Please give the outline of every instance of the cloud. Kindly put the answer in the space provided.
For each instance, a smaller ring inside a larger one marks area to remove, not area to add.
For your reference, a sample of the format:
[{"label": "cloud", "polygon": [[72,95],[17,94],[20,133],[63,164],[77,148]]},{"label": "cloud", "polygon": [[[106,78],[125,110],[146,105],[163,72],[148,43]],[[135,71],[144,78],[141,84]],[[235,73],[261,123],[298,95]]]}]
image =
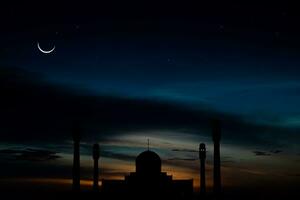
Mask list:
[{"label": "cloud", "polygon": [[[165,166],[169,166],[174,167],[183,168],[189,171],[199,172],[199,162],[198,164],[197,159],[189,158],[174,157],[174,159],[170,158],[171,159],[166,159],[162,160],[162,165]],[[207,169],[211,167],[211,166],[208,162],[207,165]],[[187,159],[189,160],[186,160]]]},{"label": "cloud", "polygon": [[16,150],[12,149],[1,149],[0,151],[0,155],[2,158],[15,160],[30,161],[44,161],[55,160],[61,157],[57,155],[56,156],[57,152],[50,151],[46,150],[29,148],[25,148],[27,149]]},{"label": "cloud", "polygon": [[270,125],[262,124],[253,120],[246,120],[239,116],[232,115],[214,110],[205,105],[193,107],[171,102],[148,99],[137,99],[122,97],[103,95],[95,95],[87,91],[77,90],[77,91],[51,84],[38,78],[36,75],[20,70],[0,69],[0,83],[1,99],[0,110],[1,108],[0,119],[1,123],[0,130],[1,141],[6,142],[22,143],[36,141],[43,143],[54,143],[72,139],[72,123],[76,121],[80,122],[82,129],[82,141],[94,141],[113,137],[131,131],[141,132],[144,130],[170,130],[187,132],[192,134],[210,137],[211,131],[211,119],[216,118],[222,120],[222,140],[232,141],[237,144],[246,145],[263,145],[276,146],[283,143],[283,137],[290,142],[289,138],[293,138],[294,142],[300,141],[297,128],[278,127],[274,125]]},{"label": "cloud", "polygon": [[97,133],[97,137],[102,137],[106,134],[115,134],[123,130],[127,130],[166,128],[179,128],[195,126],[197,121],[207,118],[190,109],[170,103],[147,100],[131,99],[119,97],[105,96],[97,96],[78,91],[74,91],[59,87],[37,79],[36,77],[22,71],[16,71],[6,70],[0,77],[0,85],[2,100],[0,118],[3,123],[0,128],[2,141],[24,141],[43,140],[52,141],[71,139],[71,123],[76,120],[80,122],[84,130],[84,135],[83,139],[92,139]]},{"label": "cloud", "polygon": [[287,173],[285,174],[284,175],[295,177],[300,177],[300,173]]},{"label": "cloud", "polygon": [[265,151],[253,151],[253,153],[257,156],[270,156],[276,154],[278,154],[284,151],[280,150],[270,150],[269,152]]},{"label": "cloud", "polygon": [[[195,161],[199,160],[197,158],[179,157],[171,157],[173,158],[163,159],[162,161],[164,166],[165,164],[169,165],[183,167],[193,169],[197,169],[197,165],[196,167],[193,163],[192,165],[188,162],[187,164],[186,161]],[[103,150],[100,152],[102,157],[110,158],[115,159],[126,161],[134,162],[135,158],[136,160],[136,155],[132,155],[123,153],[118,153],[113,151],[107,150]]]},{"label": "cloud", "polygon": [[253,151],[253,153],[257,156],[271,156],[271,154],[267,152],[261,151]]},{"label": "cloud", "polygon": [[233,157],[231,156],[223,156],[221,160],[222,164],[229,164],[236,163],[233,159]]},{"label": "cloud", "polygon": [[111,158],[120,160],[131,161],[135,160],[136,156],[127,154],[119,153],[107,150],[102,150],[100,153],[102,157]]},{"label": "cloud", "polygon": [[129,173],[130,172],[126,172],[118,170],[105,167],[101,168],[101,171],[105,176],[110,178],[111,177],[123,177]]},{"label": "cloud", "polygon": [[278,154],[284,152],[281,150],[271,150],[270,152],[274,154]]},{"label": "cloud", "polygon": [[197,150],[189,149],[181,149],[175,148],[177,149],[172,149],[172,151],[179,152],[185,152],[198,153],[198,151]]},{"label": "cloud", "polygon": [[167,160],[181,161],[195,161],[199,159],[194,158],[185,158],[173,157],[175,158],[170,158]]},{"label": "cloud", "polygon": [[223,160],[220,162],[225,163],[235,163],[235,161],[231,160]]}]

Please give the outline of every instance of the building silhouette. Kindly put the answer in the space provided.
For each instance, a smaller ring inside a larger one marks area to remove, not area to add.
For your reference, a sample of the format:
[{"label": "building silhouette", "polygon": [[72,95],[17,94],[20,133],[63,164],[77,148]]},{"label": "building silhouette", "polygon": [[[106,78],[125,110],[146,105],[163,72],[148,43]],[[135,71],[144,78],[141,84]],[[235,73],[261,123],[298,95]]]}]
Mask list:
[{"label": "building silhouette", "polygon": [[77,192],[80,191],[80,147],[81,131],[79,126],[77,123],[73,125],[72,135],[73,137],[73,149],[74,147],[73,159],[72,178],[72,189]]},{"label": "building silhouette", "polygon": [[172,177],[165,172],[161,172],[161,165],[162,165],[160,157],[153,151],[147,150],[138,155],[135,162],[136,166],[136,171],[131,173],[122,180],[102,180],[102,191],[107,194],[122,194],[127,195],[134,198],[142,197],[143,199],[148,198],[153,198],[168,197],[170,198],[175,197],[176,199],[181,198],[183,199],[192,197],[193,191],[193,179],[185,180],[173,180]]},{"label": "building silhouette", "polygon": [[[162,161],[158,154],[149,150],[149,139],[148,141],[148,150],[141,153],[136,157],[135,164],[136,170],[125,176],[123,180],[115,180],[103,179],[101,189],[102,195],[110,197],[126,197],[149,199],[165,197],[175,199],[188,199],[193,197],[193,179],[181,180],[173,180],[172,175],[167,175],[167,173],[162,171]],[[221,179],[220,156],[221,124],[219,120],[212,120],[212,137],[214,144],[214,155],[213,178],[213,191],[217,199],[221,194]],[[72,133],[74,149],[72,175],[73,180],[72,185],[72,190],[76,192],[80,191],[80,150],[81,130],[78,123],[73,125]],[[206,147],[204,143],[199,144],[200,176],[200,192],[202,197],[205,197],[206,191],[205,171],[206,153]],[[94,169],[93,178],[93,187],[94,191],[99,191],[99,168],[98,163],[100,156],[100,148],[98,144],[93,144],[93,151]]]},{"label": "building silhouette", "polygon": [[99,172],[98,161],[100,157],[100,151],[99,153],[100,149],[99,144],[94,144],[93,147],[93,156],[94,164],[93,181],[93,189],[94,191],[98,191],[99,189]]},{"label": "building silhouette", "polygon": [[220,158],[220,148],[221,130],[221,125],[219,120],[213,120],[212,125],[212,136],[214,144],[214,168],[213,173],[213,188],[214,194],[218,197],[221,193],[221,177]]},{"label": "building silhouette", "polygon": [[200,192],[202,196],[205,195],[206,191],[205,173],[205,168],[206,152],[206,148],[204,143],[201,143],[199,146],[199,151],[200,167]]}]

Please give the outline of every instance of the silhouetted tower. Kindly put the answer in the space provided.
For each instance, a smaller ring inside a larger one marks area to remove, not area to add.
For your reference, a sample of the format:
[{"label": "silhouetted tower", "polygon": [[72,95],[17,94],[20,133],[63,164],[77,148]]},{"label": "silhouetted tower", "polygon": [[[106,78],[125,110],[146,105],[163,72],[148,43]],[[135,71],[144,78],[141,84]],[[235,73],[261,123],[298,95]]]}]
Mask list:
[{"label": "silhouetted tower", "polygon": [[213,176],[214,178],[213,186],[214,194],[217,196],[219,196],[221,192],[221,178],[220,159],[220,148],[221,130],[221,125],[219,120],[213,120],[212,125],[212,134],[214,145],[214,172]]},{"label": "silhouetted tower", "polygon": [[200,193],[203,195],[205,195],[206,191],[205,174],[205,168],[206,152],[206,148],[204,143],[201,143],[199,147],[199,151],[200,167]]},{"label": "silhouetted tower", "polygon": [[74,150],[73,159],[73,165],[72,174],[73,178],[72,187],[73,191],[80,191],[80,143],[81,135],[80,137],[81,130],[78,124],[74,124],[73,127],[72,133],[73,137]]},{"label": "silhouetted tower", "polygon": [[100,150],[99,144],[94,144],[93,147],[93,152],[94,168],[93,183],[93,187],[94,191],[98,191],[99,187],[98,185],[99,179],[99,173],[98,162],[100,155],[99,149]]},{"label": "silhouetted tower", "polygon": [[147,148],[149,152],[149,147],[150,143],[149,139],[147,139]]}]

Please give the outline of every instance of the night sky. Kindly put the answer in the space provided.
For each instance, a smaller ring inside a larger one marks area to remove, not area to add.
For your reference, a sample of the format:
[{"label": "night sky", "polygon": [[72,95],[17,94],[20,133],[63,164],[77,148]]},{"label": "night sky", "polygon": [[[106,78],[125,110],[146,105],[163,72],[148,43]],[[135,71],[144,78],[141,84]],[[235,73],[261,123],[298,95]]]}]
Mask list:
[{"label": "night sky", "polygon": [[[163,161],[163,170],[177,178],[193,178],[195,187],[199,187],[199,174],[198,146],[201,141],[207,144],[208,156],[207,185],[212,186],[212,171],[213,149],[210,128],[210,120],[218,117],[222,122],[221,158],[222,162],[222,180],[224,187],[241,188],[269,188],[284,187],[288,190],[299,186],[300,150],[300,78],[300,17],[298,7],[285,1],[268,3],[245,2],[241,3],[210,1],[201,1],[202,3],[149,2],[137,3],[119,2],[92,4],[45,3],[33,4],[27,2],[1,6],[0,59],[0,86],[1,90],[0,119],[0,181],[2,185],[27,184],[27,183],[58,186],[71,184],[72,146],[71,128],[74,120],[78,120],[84,131],[81,147],[82,175],[82,184],[91,184],[92,168],[91,146],[98,142],[101,148],[100,169],[100,178],[122,179],[124,175],[134,170],[134,160],[139,153],[147,149],[147,139],[150,139],[150,149],[158,153]],[[55,46],[55,50],[48,54],[40,53],[37,42],[46,51]]]}]

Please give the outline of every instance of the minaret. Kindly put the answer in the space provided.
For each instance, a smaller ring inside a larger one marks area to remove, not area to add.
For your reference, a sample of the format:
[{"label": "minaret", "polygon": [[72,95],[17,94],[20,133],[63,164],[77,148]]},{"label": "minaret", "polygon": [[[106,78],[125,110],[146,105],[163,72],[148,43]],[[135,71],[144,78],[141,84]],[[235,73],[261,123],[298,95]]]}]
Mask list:
[{"label": "minaret", "polygon": [[221,191],[221,178],[220,159],[220,148],[221,130],[221,125],[219,120],[213,120],[212,125],[212,134],[214,145],[214,171],[213,178],[214,176],[213,189],[214,193],[217,197],[220,195]]},{"label": "minaret", "polygon": [[147,139],[147,149],[149,152],[149,147],[150,143],[149,139]]},{"label": "minaret", "polygon": [[203,197],[205,195],[206,191],[205,174],[205,168],[206,152],[206,148],[204,143],[201,143],[199,147],[199,151],[200,167],[200,193]]},{"label": "minaret", "polygon": [[99,173],[98,162],[100,155],[99,151],[100,149],[99,144],[94,144],[93,147],[93,152],[94,168],[93,183],[93,187],[94,191],[98,191],[99,187],[98,183],[99,181]]},{"label": "minaret", "polygon": [[79,125],[74,123],[72,132],[73,138],[74,149],[73,160],[73,165],[72,174],[73,178],[72,187],[73,191],[77,191],[76,192],[80,191],[80,139],[81,139],[80,135],[81,131]]}]

